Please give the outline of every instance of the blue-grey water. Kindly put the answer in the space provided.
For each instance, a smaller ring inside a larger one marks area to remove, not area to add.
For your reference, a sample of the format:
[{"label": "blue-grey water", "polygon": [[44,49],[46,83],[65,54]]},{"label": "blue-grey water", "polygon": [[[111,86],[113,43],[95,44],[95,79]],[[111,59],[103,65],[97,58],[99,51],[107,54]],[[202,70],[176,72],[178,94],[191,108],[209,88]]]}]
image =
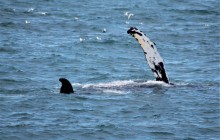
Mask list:
[{"label": "blue-grey water", "polygon": [[[23,140],[27,139],[48,140],[61,140],[65,139],[74,140],[95,140],[99,139],[108,140],[137,140],[217,140],[220,136],[220,57],[219,18],[220,8],[219,0],[194,0],[190,1],[170,0],[130,0],[124,1],[108,0],[98,0],[94,1],[84,0],[79,1],[57,0],[0,0],[0,136],[0,140]],[[135,39],[128,35],[127,31],[132,25],[141,30],[153,41],[157,44],[157,48],[164,60],[167,72],[170,80],[175,86],[166,85],[160,82],[155,82],[153,74],[147,64],[141,47]],[[59,94],[61,84],[59,80],[60,76],[69,79],[73,86],[76,94]]]}]

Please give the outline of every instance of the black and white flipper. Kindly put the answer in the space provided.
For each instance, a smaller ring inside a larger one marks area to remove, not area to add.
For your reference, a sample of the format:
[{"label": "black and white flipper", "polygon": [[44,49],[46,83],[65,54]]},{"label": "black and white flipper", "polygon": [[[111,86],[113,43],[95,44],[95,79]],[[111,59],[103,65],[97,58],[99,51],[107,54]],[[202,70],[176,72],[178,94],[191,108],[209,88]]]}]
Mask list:
[{"label": "black and white flipper", "polygon": [[165,69],[164,63],[162,58],[158,52],[156,46],[156,44],[149,39],[145,34],[136,28],[134,27],[132,27],[126,32],[131,35],[138,41],[141,46],[143,50],[149,66],[154,74],[155,77],[157,81],[162,81],[166,83],[169,83],[169,80],[167,75]]}]

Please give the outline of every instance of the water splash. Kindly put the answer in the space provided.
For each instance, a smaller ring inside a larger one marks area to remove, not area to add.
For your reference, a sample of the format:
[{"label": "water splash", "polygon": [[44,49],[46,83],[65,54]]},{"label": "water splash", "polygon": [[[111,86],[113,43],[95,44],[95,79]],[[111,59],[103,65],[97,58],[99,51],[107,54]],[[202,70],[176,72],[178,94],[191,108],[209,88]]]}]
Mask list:
[{"label": "water splash", "polygon": [[104,83],[87,84],[74,83],[71,85],[78,87],[85,88],[83,89],[90,88],[107,88],[105,89],[112,88],[126,88],[124,89],[131,87],[143,87],[147,86],[145,87],[158,86],[162,86],[167,87],[172,86],[161,81],[157,81],[151,80],[147,81],[133,80],[118,80],[116,81],[115,81]]}]

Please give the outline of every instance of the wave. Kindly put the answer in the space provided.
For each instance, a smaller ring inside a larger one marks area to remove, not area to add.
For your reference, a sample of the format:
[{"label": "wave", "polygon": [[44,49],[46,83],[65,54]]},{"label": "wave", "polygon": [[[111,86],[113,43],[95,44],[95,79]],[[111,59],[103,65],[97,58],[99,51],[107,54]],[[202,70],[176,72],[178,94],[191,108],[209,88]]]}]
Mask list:
[{"label": "wave", "polygon": [[105,83],[101,83],[87,84],[73,83],[71,84],[75,87],[90,88],[116,88],[132,86],[131,87],[153,86],[172,86],[161,81],[147,80],[149,81],[133,80],[117,80],[115,81]]},{"label": "wave", "polygon": [[81,88],[86,90],[87,89],[102,90],[102,92],[106,93],[116,93],[120,94],[129,93],[130,90],[139,88],[162,87],[168,87],[173,86],[168,84],[167,84],[161,81],[147,80],[149,81],[137,80],[117,80],[115,81],[103,83],[85,84],[76,83],[72,83],[72,86],[77,88]]},{"label": "wave", "polygon": [[83,84],[79,83],[72,83],[73,88],[74,88],[80,91],[87,92],[96,92],[96,91],[104,93],[109,93],[124,94],[136,92],[142,92],[148,90],[146,89],[151,89],[158,90],[170,88],[188,88],[190,89],[207,88],[219,86],[219,83],[215,83],[211,82],[212,83],[202,82],[194,82],[190,83],[190,82],[179,81],[174,83],[168,84],[161,81],[149,80],[145,81],[136,79],[137,80],[118,80],[109,82],[93,83],[87,83]]},{"label": "wave", "polygon": [[135,80],[118,80],[109,82],[91,83],[84,83],[86,84],[78,83],[72,83],[72,85],[75,91],[79,91],[79,93],[94,93],[92,92],[99,93],[110,93],[121,94],[136,93],[140,93],[153,90],[156,92],[157,91],[166,90],[170,88],[176,88],[180,89],[184,88],[191,89],[196,89],[201,88],[199,89],[208,88],[219,86],[219,83],[212,83],[214,82],[209,83],[205,82],[206,83],[195,82],[191,83],[189,82],[179,81],[174,83],[168,84],[161,81],[150,80],[144,81],[146,80],[141,80],[137,79]]}]

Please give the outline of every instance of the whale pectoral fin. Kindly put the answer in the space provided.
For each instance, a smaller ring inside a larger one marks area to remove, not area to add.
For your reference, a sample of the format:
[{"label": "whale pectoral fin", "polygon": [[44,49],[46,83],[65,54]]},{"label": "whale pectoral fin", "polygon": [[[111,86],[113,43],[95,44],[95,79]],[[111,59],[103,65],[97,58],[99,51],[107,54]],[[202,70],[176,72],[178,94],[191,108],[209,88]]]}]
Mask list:
[{"label": "whale pectoral fin", "polygon": [[165,69],[163,62],[163,60],[159,53],[157,51],[156,44],[149,39],[143,32],[134,27],[132,27],[126,32],[129,34],[133,36],[138,42],[141,46],[144,51],[145,56],[149,66],[154,74],[155,77],[157,81],[162,81],[166,83],[170,83],[169,82]]},{"label": "whale pectoral fin", "polygon": [[156,81],[163,81],[159,74],[158,75],[158,71],[154,69],[151,69],[154,74],[154,75],[156,79]]},{"label": "whale pectoral fin", "polygon": [[169,83],[169,81],[167,77],[166,72],[164,67],[163,62],[159,62],[156,66],[155,64],[155,70],[156,68],[155,72],[156,70],[157,74],[156,80],[159,81],[164,81],[165,83]]},{"label": "whale pectoral fin", "polygon": [[161,68],[161,70],[162,80],[167,83],[169,83],[169,81],[165,70],[164,65],[161,61],[159,64]]}]

